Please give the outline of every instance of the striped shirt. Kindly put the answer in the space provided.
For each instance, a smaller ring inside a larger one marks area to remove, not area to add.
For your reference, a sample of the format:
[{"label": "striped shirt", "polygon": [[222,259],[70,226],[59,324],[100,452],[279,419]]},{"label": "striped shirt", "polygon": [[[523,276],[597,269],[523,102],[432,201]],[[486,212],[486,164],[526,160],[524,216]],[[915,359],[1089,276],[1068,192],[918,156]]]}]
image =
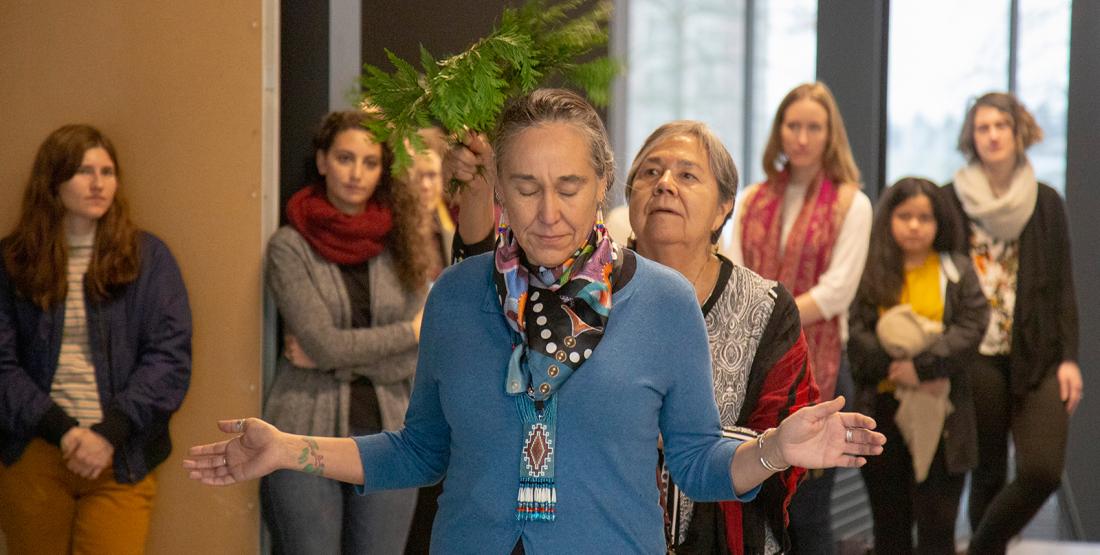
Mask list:
[{"label": "striped shirt", "polygon": [[69,236],[68,271],[68,284],[64,310],[64,324],[61,349],[57,370],[52,382],[50,395],[52,400],[69,415],[78,420],[81,427],[88,427],[101,421],[103,417],[89,341],[83,283],[91,258],[95,233],[82,237]]}]

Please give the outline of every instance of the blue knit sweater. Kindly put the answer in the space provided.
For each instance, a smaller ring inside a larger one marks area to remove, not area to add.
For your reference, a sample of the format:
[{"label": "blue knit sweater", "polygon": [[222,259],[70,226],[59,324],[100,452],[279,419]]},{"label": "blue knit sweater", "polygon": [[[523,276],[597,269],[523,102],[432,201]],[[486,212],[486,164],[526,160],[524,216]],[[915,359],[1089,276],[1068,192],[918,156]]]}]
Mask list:
[{"label": "blue knit sweater", "polygon": [[632,281],[614,294],[612,311],[601,343],[590,358],[558,391],[557,437],[554,449],[558,500],[555,522],[520,522],[515,519],[522,427],[513,398],[505,395],[504,380],[512,339],[494,291],[491,253],[471,258],[447,271],[434,286],[426,308],[415,385],[404,431],[357,438],[364,469],[363,492],[431,484],[447,474],[433,531],[432,551],[446,553],[508,553],[521,537],[527,554],[594,552],[617,553],[663,553],[665,548],[656,477],[658,432],[663,436],[668,467],[676,483],[696,500],[752,499],[756,489],[737,499],[728,471],[738,441],[722,439],[713,395],[710,359],[704,322],[691,287],[678,273],[640,257]]}]

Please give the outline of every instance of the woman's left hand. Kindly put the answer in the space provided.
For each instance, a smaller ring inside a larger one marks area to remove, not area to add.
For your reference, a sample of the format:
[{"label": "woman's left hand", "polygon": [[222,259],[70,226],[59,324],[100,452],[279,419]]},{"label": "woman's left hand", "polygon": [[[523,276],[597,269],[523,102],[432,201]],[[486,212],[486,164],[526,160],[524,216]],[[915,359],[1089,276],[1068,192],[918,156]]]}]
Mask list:
[{"label": "woman's left hand", "polygon": [[1072,415],[1076,409],[1083,397],[1083,382],[1078,364],[1075,361],[1062,361],[1057,371],[1057,378],[1059,383],[1060,393],[1060,397],[1066,408],[1067,414]]},{"label": "woman's left hand", "polygon": [[802,408],[781,422],[775,435],[778,449],[785,463],[806,468],[859,467],[866,463],[865,456],[881,454],[886,440],[885,435],[873,431],[877,423],[871,418],[858,413],[839,412],[845,403],[842,396],[830,401]]}]

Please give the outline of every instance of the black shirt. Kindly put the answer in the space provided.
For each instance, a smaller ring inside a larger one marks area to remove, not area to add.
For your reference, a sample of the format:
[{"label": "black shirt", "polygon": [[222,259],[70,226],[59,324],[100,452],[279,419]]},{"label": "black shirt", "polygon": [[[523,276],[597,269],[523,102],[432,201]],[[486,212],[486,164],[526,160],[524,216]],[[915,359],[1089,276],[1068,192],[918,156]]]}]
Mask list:
[{"label": "black shirt", "polygon": [[[365,435],[382,431],[381,416],[377,395],[369,378],[359,377],[351,383],[350,392],[349,421],[349,433],[353,435]],[[343,265],[339,266],[348,295],[351,311],[351,328],[371,328],[371,314],[370,305],[371,297],[368,261],[357,265]]]}]

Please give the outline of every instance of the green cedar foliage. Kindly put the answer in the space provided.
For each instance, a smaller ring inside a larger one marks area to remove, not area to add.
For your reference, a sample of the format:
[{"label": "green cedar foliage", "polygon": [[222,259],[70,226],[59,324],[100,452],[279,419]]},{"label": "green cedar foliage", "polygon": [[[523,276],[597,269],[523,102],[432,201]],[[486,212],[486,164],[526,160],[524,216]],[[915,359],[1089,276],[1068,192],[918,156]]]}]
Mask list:
[{"label": "green cedar foliage", "polygon": [[420,70],[386,49],[387,56],[394,68],[391,74],[369,64],[364,65],[361,105],[369,106],[372,114],[365,123],[370,132],[387,142],[394,151],[393,173],[398,176],[410,166],[413,159],[404,145],[410,144],[418,151],[427,147],[417,130],[437,124],[462,141],[468,131],[488,132],[493,129],[505,103],[510,98],[527,93],[551,79],[560,79],[564,84],[583,90],[594,105],[606,106],[610,98],[610,87],[620,65],[606,57],[583,60],[594,48],[607,44],[607,26],[611,11],[610,0],[599,0],[591,10],[577,13],[586,0],[566,0],[551,4],[545,0],[528,0],[522,7],[505,9],[495,30],[463,52],[439,61],[421,46]]}]

